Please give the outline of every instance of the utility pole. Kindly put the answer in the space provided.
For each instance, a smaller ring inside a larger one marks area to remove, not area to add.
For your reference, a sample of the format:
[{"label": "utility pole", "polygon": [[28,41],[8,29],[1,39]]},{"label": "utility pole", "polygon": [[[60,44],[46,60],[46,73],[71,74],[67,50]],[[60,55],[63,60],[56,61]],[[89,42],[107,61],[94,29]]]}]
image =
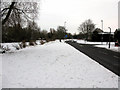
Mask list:
[{"label": "utility pole", "polygon": [[66,20],[64,23],[65,33],[66,35]]},{"label": "utility pole", "polygon": [[66,30],[66,20],[64,23],[64,27]]},{"label": "utility pole", "polygon": [[111,29],[112,28],[108,27],[110,29],[109,38],[109,48],[110,48],[111,36]]},{"label": "utility pole", "polygon": [[[101,20],[101,28],[103,32],[103,20]],[[102,32],[101,39],[101,44],[103,44],[103,34]]]}]

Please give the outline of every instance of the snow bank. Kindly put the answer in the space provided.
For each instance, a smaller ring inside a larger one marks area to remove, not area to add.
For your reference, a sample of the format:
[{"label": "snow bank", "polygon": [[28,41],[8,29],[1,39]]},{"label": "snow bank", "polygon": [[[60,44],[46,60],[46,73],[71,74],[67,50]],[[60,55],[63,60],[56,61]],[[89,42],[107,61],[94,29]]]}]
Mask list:
[{"label": "snow bank", "polygon": [[[92,42],[83,40],[79,40],[75,39],[73,40],[78,42],[76,43],[87,44],[99,44],[102,45],[100,44],[106,45],[107,42]],[[114,45],[114,42],[112,42],[110,43]]]},{"label": "snow bank", "polygon": [[7,49],[7,52],[12,52],[16,51],[15,45],[16,46],[20,48],[19,43],[1,43],[2,49],[3,47],[6,51]]},{"label": "snow bank", "polygon": [[[8,52],[13,53],[17,51],[16,47],[18,47],[20,50],[20,46],[21,42],[18,42],[14,43],[1,43],[1,45],[3,49],[0,48],[0,52],[4,51],[3,50],[4,48],[6,52]],[[36,41],[37,45],[40,45],[40,40],[38,40]],[[26,42],[26,46],[29,47],[29,42]],[[43,40],[44,42],[46,41],[44,40]]]},{"label": "snow bank", "polygon": [[109,50],[115,51],[116,52],[120,52],[120,47],[115,47],[114,43],[113,45],[112,43],[110,46],[110,49],[108,45],[94,45],[97,47],[105,48]]},{"label": "snow bank", "polygon": [[34,47],[30,47],[23,49],[22,49],[15,53],[9,53],[3,54],[3,75],[2,80],[3,78],[2,85],[3,83],[3,88],[117,88],[118,86],[118,76],[113,73],[99,64],[82,53],[75,49],[71,46],[63,42],[61,43],[58,41],[54,41],[56,42],[50,42],[43,45],[38,45]]},{"label": "snow bank", "polygon": [[111,48],[108,48],[109,46],[108,42],[92,42],[81,40],[77,40],[75,39],[73,40],[78,42],[76,43],[87,44],[92,44],[96,47],[106,48],[106,49],[118,52],[120,52],[120,47],[116,47],[114,42],[111,42]]}]

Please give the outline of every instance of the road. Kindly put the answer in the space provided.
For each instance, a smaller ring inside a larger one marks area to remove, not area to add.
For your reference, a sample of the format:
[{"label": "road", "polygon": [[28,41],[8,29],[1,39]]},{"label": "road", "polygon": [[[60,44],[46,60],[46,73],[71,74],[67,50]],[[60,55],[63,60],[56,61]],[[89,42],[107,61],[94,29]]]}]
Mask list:
[{"label": "road", "polygon": [[108,69],[119,76],[120,76],[120,53],[105,49],[105,48],[94,47],[94,45],[86,44],[79,44],[75,42],[67,41],[65,42],[69,44],[81,52],[85,54],[100,64],[104,66],[104,67]]}]

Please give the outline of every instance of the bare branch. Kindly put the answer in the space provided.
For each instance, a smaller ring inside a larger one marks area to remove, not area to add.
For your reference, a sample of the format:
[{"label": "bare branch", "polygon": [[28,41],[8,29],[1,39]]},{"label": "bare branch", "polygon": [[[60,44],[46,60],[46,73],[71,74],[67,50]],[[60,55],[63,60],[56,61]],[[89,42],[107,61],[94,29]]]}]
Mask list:
[{"label": "bare branch", "polygon": [[12,2],[10,6],[9,10],[5,18],[2,22],[2,25],[4,25],[8,19],[14,6],[16,2]]},{"label": "bare branch", "polygon": [[1,10],[0,14],[1,13],[11,8],[5,8],[2,10]]},{"label": "bare branch", "polygon": [[34,19],[32,18],[31,18],[22,10],[17,8],[13,8],[16,9],[18,11],[22,11],[20,12],[24,13],[25,16],[30,19]]}]

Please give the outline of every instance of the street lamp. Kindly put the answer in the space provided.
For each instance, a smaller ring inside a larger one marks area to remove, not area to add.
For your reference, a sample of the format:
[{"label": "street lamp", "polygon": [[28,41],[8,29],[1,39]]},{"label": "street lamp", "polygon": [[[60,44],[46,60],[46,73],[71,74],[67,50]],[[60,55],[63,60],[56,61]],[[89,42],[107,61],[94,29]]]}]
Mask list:
[{"label": "street lamp", "polygon": [[67,38],[66,31],[66,20],[64,23],[65,34],[63,35],[65,35],[64,39]]},{"label": "street lamp", "polygon": [[103,20],[101,20],[101,28],[103,31]]},{"label": "street lamp", "polygon": [[109,49],[110,47],[110,43],[111,39],[110,41],[111,37],[111,29],[112,28],[108,27],[110,29],[109,38]]}]

